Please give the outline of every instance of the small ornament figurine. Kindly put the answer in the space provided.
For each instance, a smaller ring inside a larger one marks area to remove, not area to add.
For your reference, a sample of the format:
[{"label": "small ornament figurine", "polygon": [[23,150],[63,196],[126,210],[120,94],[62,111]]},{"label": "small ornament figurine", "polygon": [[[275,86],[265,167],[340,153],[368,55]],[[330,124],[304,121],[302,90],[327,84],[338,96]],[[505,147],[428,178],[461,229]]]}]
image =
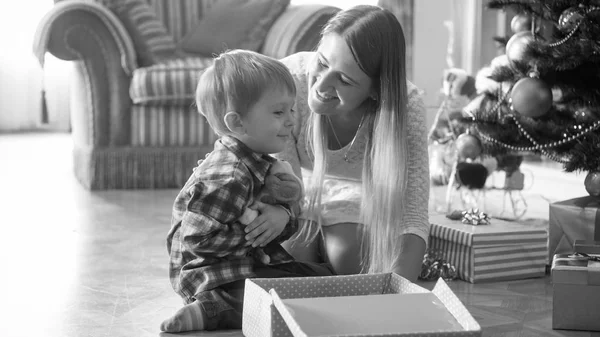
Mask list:
[{"label": "small ornament figurine", "polygon": [[584,181],[585,188],[587,192],[588,192],[590,196],[599,197],[600,195],[600,171],[593,171],[588,173]]},{"label": "small ornament figurine", "polygon": [[520,114],[520,115],[532,118],[540,117],[546,114],[551,107],[553,102],[552,92],[549,86],[543,81],[536,76],[538,75],[534,73],[528,77],[523,78],[516,82],[510,94],[511,108]]},{"label": "small ornament figurine", "polygon": [[523,190],[524,186],[524,175],[518,168],[517,170],[510,173],[510,175],[507,171],[505,178],[504,185],[504,190],[509,191],[520,190],[518,191]]},{"label": "small ornament figurine", "polygon": [[509,40],[506,45],[506,54],[510,65],[514,68],[516,63],[527,64],[532,60],[531,54],[529,50],[529,46],[534,40],[533,34],[529,31],[523,31],[513,35]]},{"label": "small ornament figurine", "polygon": [[456,148],[461,159],[474,159],[478,157],[482,152],[482,146],[481,142],[478,138],[471,134],[467,130],[467,133],[464,133],[459,136],[458,137],[455,142]]},{"label": "small ornament figurine", "polygon": [[558,23],[558,27],[562,32],[567,33],[571,32],[583,19],[584,15],[580,7],[572,7],[563,11],[559,18]]}]

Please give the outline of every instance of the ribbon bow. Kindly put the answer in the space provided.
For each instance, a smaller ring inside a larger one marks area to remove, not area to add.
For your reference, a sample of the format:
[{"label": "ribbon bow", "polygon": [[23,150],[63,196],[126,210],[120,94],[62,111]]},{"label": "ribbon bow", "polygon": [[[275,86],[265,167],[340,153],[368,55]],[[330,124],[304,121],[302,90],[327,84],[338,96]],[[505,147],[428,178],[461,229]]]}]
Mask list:
[{"label": "ribbon bow", "polygon": [[477,208],[473,209],[473,208],[462,212],[462,222],[466,224],[470,224],[475,226],[478,225],[485,225],[489,224],[490,218],[486,213],[482,212],[480,212]]},{"label": "ribbon bow", "polygon": [[443,279],[447,281],[453,280],[458,277],[456,269],[454,266],[441,257],[441,252],[436,252],[430,251],[426,253],[423,260],[421,272],[418,279],[430,281],[435,280],[441,277]]},{"label": "ribbon bow", "polygon": [[600,262],[600,256],[595,255],[591,255],[584,253],[580,253],[576,252],[573,254],[568,256],[571,258],[579,258],[586,259],[589,261],[593,261]]}]

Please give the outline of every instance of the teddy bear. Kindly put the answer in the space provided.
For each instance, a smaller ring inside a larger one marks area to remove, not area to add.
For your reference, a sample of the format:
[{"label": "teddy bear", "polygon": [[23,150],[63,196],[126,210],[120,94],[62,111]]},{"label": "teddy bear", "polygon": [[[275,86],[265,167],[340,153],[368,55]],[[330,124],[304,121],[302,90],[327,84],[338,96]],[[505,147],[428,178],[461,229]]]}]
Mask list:
[{"label": "teddy bear", "polygon": [[[264,203],[276,205],[276,204],[289,206],[298,202],[303,198],[303,184],[300,178],[295,175],[291,165],[286,161],[280,160],[276,160],[269,169],[265,177],[265,182],[255,199]],[[243,213],[238,220],[244,225],[248,225],[258,217],[259,213],[252,204],[246,206]],[[255,259],[265,264],[270,264],[269,249],[269,244],[262,248],[256,247],[254,253]]]}]

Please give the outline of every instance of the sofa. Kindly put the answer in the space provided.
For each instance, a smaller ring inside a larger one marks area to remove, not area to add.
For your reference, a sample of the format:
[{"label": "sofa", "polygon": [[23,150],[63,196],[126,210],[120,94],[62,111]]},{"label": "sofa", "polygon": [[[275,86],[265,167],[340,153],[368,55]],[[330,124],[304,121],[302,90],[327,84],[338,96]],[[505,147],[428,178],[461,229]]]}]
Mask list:
[{"label": "sofa", "polygon": [[200,75],[216,54],[227,49],[250,49],[275,58],[282,58],[296,52],[315,49],[322,27],[340,8],[319,4],[291,4],[289,0],[58,0],[40,22],[35,35],[33,51],[43,67],[46,51],[60,59],[74,62],[74,69],[70,76],[70,101],[74,175],[84,187],[91,190],[177,188],[184,184],[198,161],[211,151],[216,138],[205,119],[197,111],[194,105],[195,88]]}]

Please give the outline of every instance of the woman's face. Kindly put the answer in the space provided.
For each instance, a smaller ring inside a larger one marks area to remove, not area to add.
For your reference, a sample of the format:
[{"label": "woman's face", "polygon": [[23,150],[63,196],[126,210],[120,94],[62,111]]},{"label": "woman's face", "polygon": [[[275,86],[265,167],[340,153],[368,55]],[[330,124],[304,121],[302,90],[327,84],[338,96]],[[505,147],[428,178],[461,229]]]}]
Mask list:
[{"label": "woman's face", "polygon": [[309,67],[309,85],[308,104],[312,111],[318,114],[325,114],[329,115],[340,114],[346,115],[355,111],[373,92],[372,79],[361,70],[354,58],[350,49],[343,38],[336,34],[326,34],[322,39],[315,57]]}]

